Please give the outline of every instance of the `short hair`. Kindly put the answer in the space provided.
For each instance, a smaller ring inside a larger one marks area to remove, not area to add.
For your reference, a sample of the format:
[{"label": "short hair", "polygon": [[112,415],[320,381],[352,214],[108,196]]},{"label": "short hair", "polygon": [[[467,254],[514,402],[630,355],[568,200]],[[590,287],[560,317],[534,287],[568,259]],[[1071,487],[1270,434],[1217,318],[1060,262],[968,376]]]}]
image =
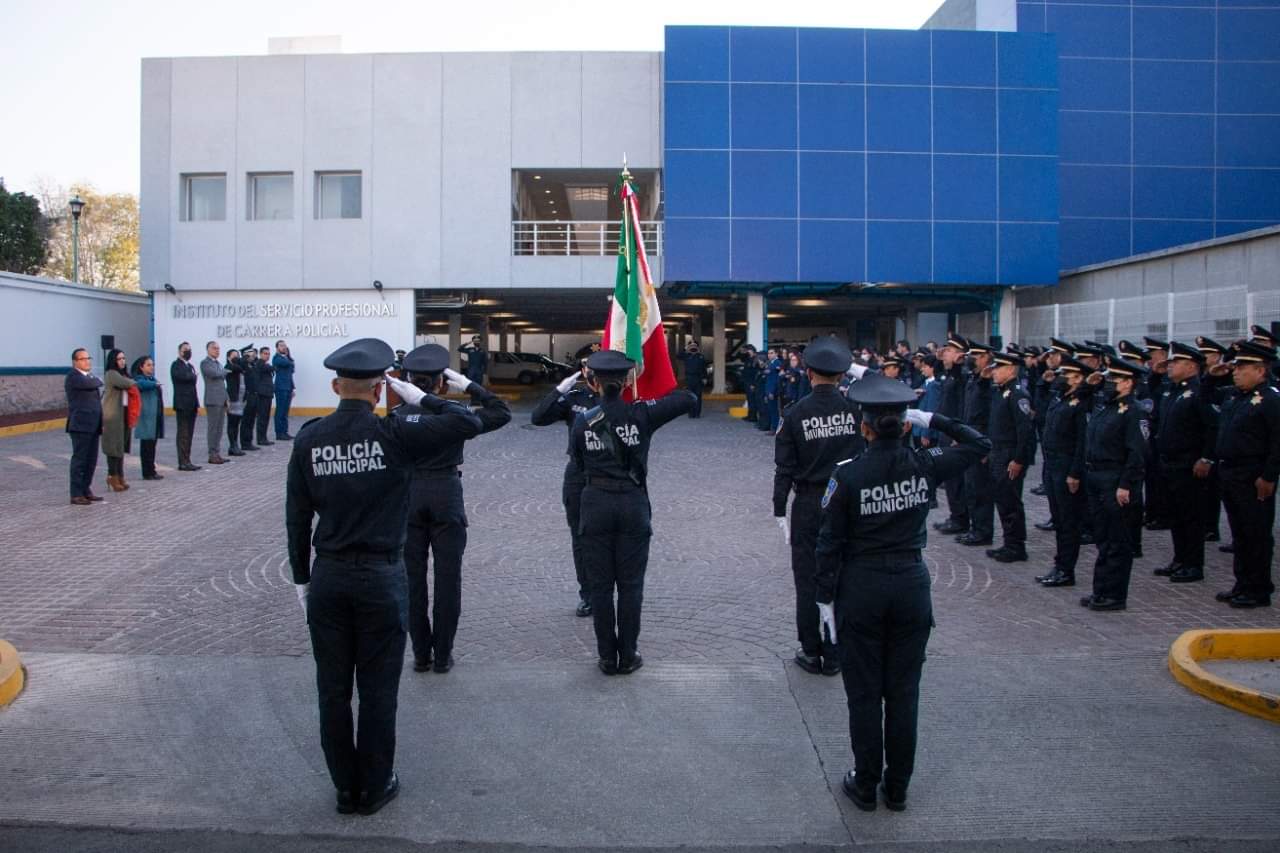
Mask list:
[{"label": "short hair", "polygon": [[360,393],[364,393],[373,389],[379,385],[385,378],[381,375],[371,377],[363,377],[359,378],[345,377],[336,377],[335,380],[340,388],[348,393],[356,392]]},{"label": "short hair", "polygon": [[190,343],[186,341],[182,341],[178,346],[179,351],[185,346],[190,346]]},{"label": "short hair", "polygon": [[266,346],[264,346],[259,349],[259,352],[270,352],[270,348]]},{"label": "short hair", "polygon": [[79,353],[83,352],[87,354],[88,352],[87,348],[81,347],[77,347],[72,351],[71,356],[71,361],[74,362],[77,358]]},{"label": "short hair", "polygon": [[275,342],[275,345],[278,346],[285,343],[285,339],[280,339]]},{"label": "short hair", "polygon": [[218,343],[214,340],[211,340],[206,343],[206,350],[207,350],[212,346],[216,345]]}]

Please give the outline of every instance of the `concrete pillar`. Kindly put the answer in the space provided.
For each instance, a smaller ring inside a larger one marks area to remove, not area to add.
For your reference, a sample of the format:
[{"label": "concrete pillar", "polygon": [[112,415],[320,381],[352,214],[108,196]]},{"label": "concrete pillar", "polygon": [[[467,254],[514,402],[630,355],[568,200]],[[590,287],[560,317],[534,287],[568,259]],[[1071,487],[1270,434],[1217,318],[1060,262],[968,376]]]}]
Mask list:
[{"label": "concrete pillar", "polygon": [[918,309],[910,307],[906,309],[903,322],[904,326],[904,336],[909,342],[914,351],[924,344],[919,339],[919,313]]},{"label": "concrete pillar", "polygon": [[[997,323],[1006,344],[1017,342],[1020,331],[1017,327],[1017,307],[1016,300],[1012,291],[1008,291],[1004,295],[999,307]],[[1113,339],[1107,343],[1114,343]]]},{"label": "concrete pillar", "polygon": [[462,325],[462,315],[458,313],[448,315],[448,347],[450,354],[450,366],[452,370],[461,372],[461,355],[458,350],[461,345]]},{"label": "concrete pillar", "polygon": [[700,350],[702,346],[702,323],[700,315],[695,315],[691,321],[691,336],[693,340],[698,346]]},{"label": "concrete pillar", "polygon": [[522,334],[521,330],[517,329],[514,332],[514,339],[513,343],[514,347],[514,352],[521,352],[522,338]]},{"label": "concrete pillar", "polygon": [[668,325],[665,329],[669,357],[673,365],[676,363],[677,347],[677,335],[674,327]]},{"label": "concrete pillar", "polygon": [[504,352],[508,351],[508,334],[506,325],[505,324],[500,327],[499,334],[499,343],[498,350]]},{"label": "concrete pillar", "polygon": [[488,317],[484,317],[481,321],[479,333],[482,339],[483,347],[487,350],[492,349],[491,334],[491,324]]},{"label": "concrete pillar", "polygon": [[553,360],[555,360],[555,338],[554,333],[548,333],[548,357]]},{"label": "concrete pillar", "polygon": [[727,350],[725,315],[725,308],[723,303],[717,302],[713,308],[713,336],[711,357],[713,361],[713,394],[725,394],[725,373]]},{"label": "concrete pillar", "polygon": [[747,294],[747,342],[763,352],[767,346],[767,301],[763,293],[752,292]]}]

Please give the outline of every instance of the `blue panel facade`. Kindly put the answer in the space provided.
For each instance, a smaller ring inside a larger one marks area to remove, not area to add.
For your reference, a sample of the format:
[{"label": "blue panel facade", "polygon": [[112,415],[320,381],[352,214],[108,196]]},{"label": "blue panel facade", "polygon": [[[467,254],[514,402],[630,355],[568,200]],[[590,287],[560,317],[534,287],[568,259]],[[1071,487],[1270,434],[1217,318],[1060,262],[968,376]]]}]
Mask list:
[{"label": "blue panel facade", "polygon": [[1060,107],[1061,256],[1063,268],[1072,268],[1213,237],[1220,237],[1280,222],[1280,2],[1273,0],[1052,0],[1018,0],[1019,33],[1050,33],[1058,35]]},{"label": "blue panel facade", "polygon": [[696,27],[668,27],[664,65],[665,276],[673,281],[844,283],[874,281],[979,285],[1056,283],[1058,268],[1058,64],[1055,37],[1036,33]]}]

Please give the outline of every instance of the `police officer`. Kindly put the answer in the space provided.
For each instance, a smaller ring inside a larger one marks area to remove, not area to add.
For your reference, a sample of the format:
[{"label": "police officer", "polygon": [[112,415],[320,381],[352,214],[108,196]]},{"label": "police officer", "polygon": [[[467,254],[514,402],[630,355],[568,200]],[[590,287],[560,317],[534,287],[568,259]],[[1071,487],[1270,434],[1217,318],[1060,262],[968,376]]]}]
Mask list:
[{"label": "police officer", "polygon": [[1060,385],[1050,396],[1049,409],[1046,414],[1043,439],[1045,478],[1054,526],[1056,545],[1053,570],[1035,579],[1045,587],[1073,586],[1080,547],[1081,520],[1089,512],[1085,484],[1086,440],[1087,421],[1091,406],[1092,387],[1084,381],[1092,371],[1076,359],[1062,354],[1059,360]]},{"label": "police officer", "polygon": [[[447,673],[453,666],[452,650],[460,616],[462,559],[468,537],[460,468],[464,460],[464,438],[438,444],[430,454],[416,462],[410,492],[411,502],[405,548],[409,598],[409,628],[416,672]],[[402,368],[417,391],[393,412],[399,419],[421,413],[423,396],[442,395],[447,388],[458,393],[469,393],[484,434],[508,424],[512,416],[506,402],[479,384],[449,369],[450,352],[438,344],[425,344],[404,355]],[[434,610],[430,613],[427,577],[429,553],[434,565]]]},{"label": "police officer", "polygon": [[[1065,389],[1065,380],[1058,375],[1058,369],[1066,358],[1073,358],[1074,354],[1070,344],[1058,338],[1050,338],[1050,346],[1038,359],[1036,380],[1030,387],[1037,430],[1042,446],[1044,445],[1048,411]],[[1047,463],[1041,466],[1040,494],[1050,497],[1050,516],[1048,520],[1034,525],[1038,530],[1049,531],[1056,530],[1057,517],[1049,477],[1050,468]]]},{"label": "police officer", "polygon": [[1134,396],[1136,385],[1148,375],[1142,366],[1114,358],[1108,358],[1102,404],[1090,418],[1087,430],[1086,465],[1086,484],[1098,552],[1094,570],[1093,593],[1081,599],[1081,605],[1096,611],[1125,610],[1132,566],[1134,517],[1140,510],[1132,501],[1134,492],[1140,489],[1145,475],[1146,448],[1150,432],[1147,415]]},{"label": "police officer", "polygon": [[1218,593],[1216,598],[1240,609],[1270,606],[1270,598],[1275,589],[1270,575],[1274,548],[1275,492],[1277,479],[1280,475],[1280,395],[1268,384],[1271,371],[1277,359],[1275,350],[1258,343],[1240,342],[1232,361],[1235,392],[1223,408],[1220,416],[1216,450],[1224,504],[1234,539],[1233,569],[1235,582],[1231,590]]},{"label": "police officer", "polygon": [[[341,400],[334,414],[309,422],[297,435],[289,462],[286,505],[287,540],[293,579],[308,622],[316,665],[321,741],[340,813],[372,814],[397,795],[400,786],[394,767],[396,706],[405,643],[406,577],[402,556],[412,464],[432,453],[438,444],[479,434],[481,420],[462,406],[434,399],[427,412],[406,418],[378,417],[373,410],[381,398],[383,373],[393,362],[392,348],[380,340],[362,339],[344,345],[325,359],[324,366],[338,373],[331,386]],[[351,704],[353,683],[359,686],[359,731],[355,733]]]},{"label": "police officer", "polygon": [[1151,401],[1149,411],[1151,421],[1147,472],[1144,495],[1144,513],[1145,529],[1155,531],[1169,529],[1172,523],[1169,499],[1169,485],[1166,479],[1164,466],[1159,463],[1157,440],[1162,428],[1159,403],[1170,389],[1170,381],[1167,375],[1170,343],[1166,341],[1148,336],[1143,339],[1148,358],[1142,360],[1148,363],[1149,372],[1144,383],[1134,393],[1139,400],[1145,397]]},{"label": "police officer", "polygon": [[1026,471],[1031,464],[1034,450],[1034,424],[1030,398],[1018,383],[1022,359],[1017,353],[992,353],[992,389],[990,400],[989,429],[992,451],[988,458],[989,481],[992,487],[992,500],[1001,522],[1003,541],[1001,548],[986,550],[988,557],[1004,563],[1027,561],[1025,510],[1023,502],[1023,489]]},{"label": "police officer", "polygon": [[745,394],[747,413],[744,419],[750,422],[754,422],[758,409],[758,403],[756,397],[756,384],[758,373],[758,368],[756,364],[756,350],[753,345],[747,344],[742,348],[741,363],[741,383]]},{"label": "police officer", "polygon": [[[937,352],[942,365],[935,380],[941,382],[937,413],[952,419],[962,419],[965,378],[964,367],[964,355],[968,349],[968,341],[958,334],[949,332],[945,343]],[[945,478],[943,484],[948,502],[948,517],[944,522],[934,524],[934,529],[943,534],[965,534],[969,531],[970,517],[966,506],[965,479],[962,473],[950,478]]]},{"label": "police officer", "polygon": [[685,386],[697,401],[694,410],[690,412],[689,417],[694,418],[700,417],[702,405],[702,399],[708,363],[705,357],[701,353],[697,341],[690,341],[686,346],[685,352],[678,355],[678,359],[683,363]]},{"label": "police officer", "polygon": [[[923,559],[930,494],[939,482],[952,477],[990,452],[990,442],[970,427],[942,415],[906,409],[916,398],[910,387],[871,373],[852,386],[850,396],[863,407],[862,432],[870,445],[861,456],[838,463],[821,501],[824,510],[817,548],[817,598],[822,627],[831,643],[839,643],[855,767],[843,780],[843,790],[859,809],[870,811],[876,807],[876,785],[890,810],[904,810],[915,754],[920,679],[932,623],[931,579]],[[914,425],[936,430],[953,440],[951,447],[913,450],[903,441]]]},{"label": "police officer", "polygon": [[[600,405],[576,419],[571,438],[572,459],[587,481],[582,493],[581,538],[590,581],[592,610],[598,653],[598,666],[606,675],[629,674],[640,668],[643,660],[637,650],[645,573],[651,536],[651,512],[647,489],[647,457],[653,432],[672,420],[691,411],[697,402],[689,391],[675,390],[659,400],[628,402],[621,397],[636,365],[634,361],[611,349],[592,354],[586,363],[601,396]],[[614,588],[618,590],[615,620]]]},{"label": "police officer", "polygon": [[[983,464],[969,467],[965,470],[965,494],[970,525],[968,532],[955,537],[958,543],[970,546],[983,546],[992,544],[994,532],[994,486],[987,460],[983,459]],[[993,351],[991,347],[970,341],[967,353],[973,363],[965,384],[962,420],[977,431],[986,435],[990,418],[992,391],[991,371]]]},{"label": "police officer", "polygon": [[[581,369],[563,380],[536,405],[531,416],[532,423],[537,426],[548,426],[558,422],[566,423],[570,440],[573,426],[577,417],[598,405],[599,397],[589,382],[580,388],[578,382],[587,380],[585,358],[581,363]],[[570,455],[563,474],[562,501],[570,530],[572,554],[579,595],[576,613],[578,617],[591,616],[590,589],[580,529],[582,491],[585,484],[585,477],[571,458],[572,446],[565,452]]]},{"label": "police officer", "polygon": [[[1216,416],[1234,388],[1229,367],[1224,363],[1228,348],[1214,340],[1200,335],[1196,340],[1198,349],[1205,358],[1205,369],[1201,377],[1201,389],[1207,396]],[[1221,538],[1220,531],[1221,505],[1221,485],[1218,475],[1217,466],[1212,466],[1205,482],[1203,510],[1202,514],[1206,542],[1219,542]]]},{"label": "police officer", "polygon": [[[839,378],[850,368],[852,357],[847,347],[830,337],[818,339],[805,350],[806,371],[813,390],[788,411],[775,438],[774,515],[791,547],[791,562],[796,592],[796,623],[800,648],[794,659],[804,671],[832,676],[840,672],[838,653],[833,643],[824,643],[819,627],[814,580],[817,536],[821,520],[821,495],[838,461],[858,455],[866,445],[861,433],[859,406],[838,392]],[[786,519],[788,497],[794,489],[790,523]]]},{"label": "police officer", "polygon": [[1205,358],[1198,348],[1172,341],[1167,366],[1168,387],[1159,399],[1157,420],[1160,425],[1156,443],[1158,458],[1168,490],[1167,501],[1173,547],[1173,558],[1169,565],[1153,570],[1155,575],[1168,577],[1175,583],[1201,581],[1204,577],[1204,493],[1206,480],[1211,471],[1216,444],[1217,414],[1213,408],[1209,393],[1201,387],[1200,370]]},{"label": "police officer", "polygon": [[471,343],[460,346],[458,351],[468,357],[465,372],[467,378],[478,385],[483,383],[488,364],[489,354],[485,348],[480,335],[476,335],[471,338]]},{"label": "police officer", "polygon": [[239,421],[239,448],[243,451],[257,451],[262,449],[254,444],[254,440],[258,406],[260,402],[258,391],[259,374],[256,369],[257,349],[253,343],[241,349],[241,361],[244,395],[244,403],[242,416]]}]

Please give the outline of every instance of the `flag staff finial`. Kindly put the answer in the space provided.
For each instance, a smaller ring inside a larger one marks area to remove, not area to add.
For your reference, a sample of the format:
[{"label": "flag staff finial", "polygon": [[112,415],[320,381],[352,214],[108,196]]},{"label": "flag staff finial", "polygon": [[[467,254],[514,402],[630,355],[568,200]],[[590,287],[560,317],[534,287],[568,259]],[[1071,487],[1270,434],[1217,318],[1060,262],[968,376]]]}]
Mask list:
[{"label": "flag staff finial", "polygon": [[628,165],[627,157],[624,151],[623,156],[622,175],[624,179],[630,179],[632,175],[629,170]]}]

